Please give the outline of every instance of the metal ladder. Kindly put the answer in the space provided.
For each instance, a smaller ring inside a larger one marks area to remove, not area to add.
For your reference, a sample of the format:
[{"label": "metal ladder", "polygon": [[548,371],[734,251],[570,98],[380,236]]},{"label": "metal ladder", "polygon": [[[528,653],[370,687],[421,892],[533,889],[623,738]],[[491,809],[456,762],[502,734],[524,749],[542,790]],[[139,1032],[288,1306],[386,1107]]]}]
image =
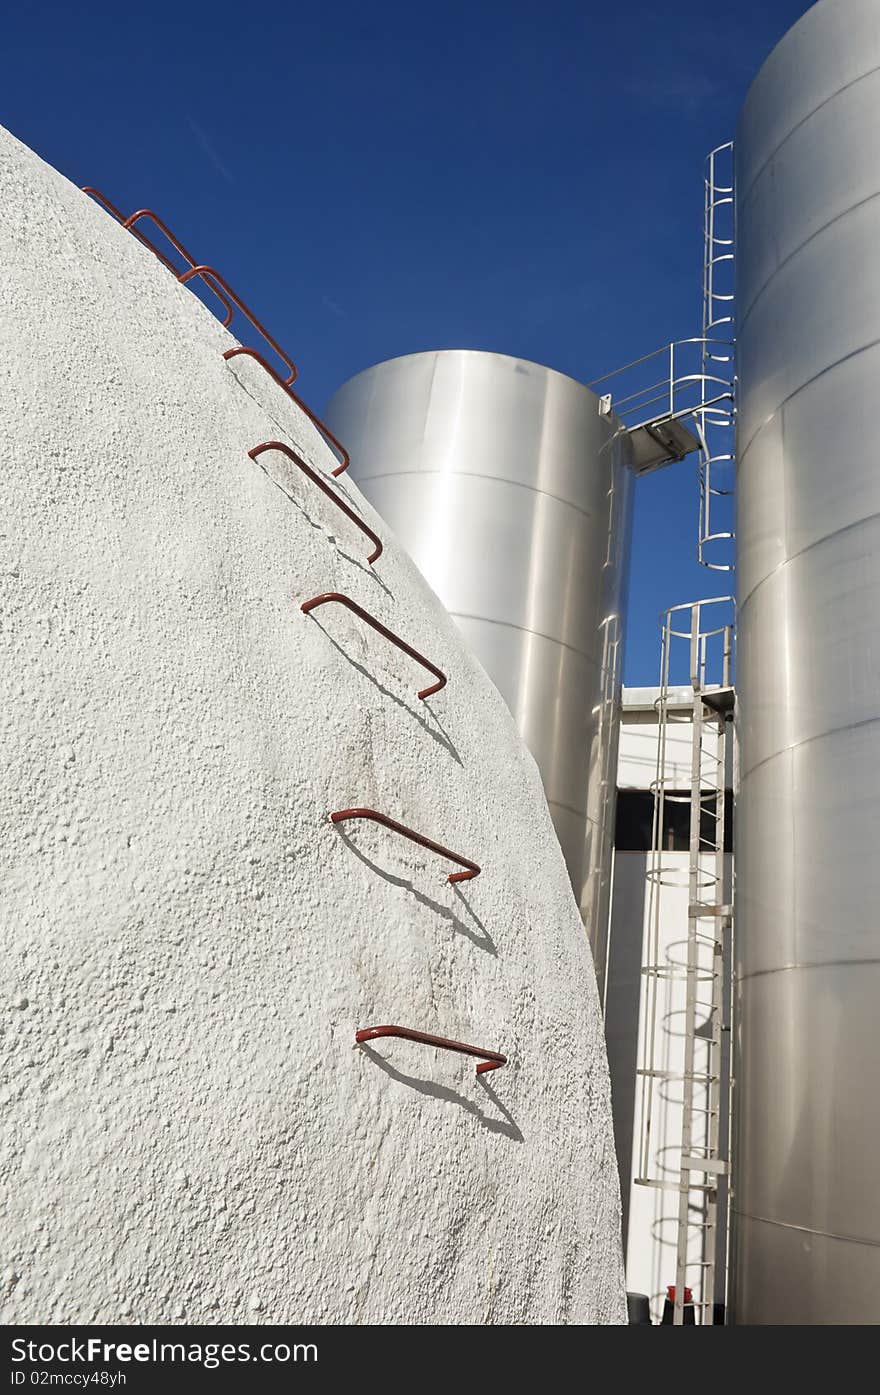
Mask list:
[{"label": "metal ladder", "polygon": [[735,402],[734,311],[735,216],[733,142],[716,147],[707,157],[704,184],[701,383],[702,401],[696,416],[701,440],[699,471],[700,497],[697,561],[711,570],[730,571],[734,570],[733,475],[735,458],[734,435]]},{"label": "metal ladder", "polygon": [[[693,690],[688,888],[688,918],[681,1153],[675,1299],[672,1323],[681,1323],[690,1260],[689,1249],[693,1204],[691,1189],[695,1176],[702,1179],[702,1212],[695,1225],[702,1233],[699,1292],[702,1324],[712,1324],[714,1314],[719,1196],[719,1180],[728,1172],[728,1162],[720,1152],[723,1058],[724,1012],[730,988],[726,980],[733,912],[725,877],[725,797],[728,743],[734,699],[731,677],[733,621],[713,631],[701,630],[701,602],[692,606],[689,644],[690,682]],[[707,687],[707,653],[711,639],[720,639],[720,685]],[[695,1103],[697,1035],[704,1044],[704,1106]],[[708,980],[708,1002],[700,997]],[[698,1009],[707,1014],[698,1024]]]},{"label": "metal ladder", "polygon": [[[731,753],[734,696],[732,687],[733,599],[720,597],[673,607],[662,616],[661,683],[657,707],[659,723],[651,856],[648,871],[648,931],[642,970],[646,987],[642,1066],[640,1150],[637,1183],[676,1193],[674,1325],[683,1323],[686,1289],[692,1289],[702,1324],[713,1323],[716,1261],[721,1237],[726,1248],[729,1097],[730,956],[733,914],[725,864],[725,793]],[[687,894],[687,938],[664,944],[661,929],[661,899],[665,887]],[[672,854],[667,815],[676,804],[688,807],[688,853],[686,870]],[[690,724],[689,785],[683,790],[678,761],[670,750],[670,733],[677,724]],[[680,1134],[669,1140],[669,1109],[680,1106]],[[663,1105],[662,1141],[657,1144],[654,1118],[659,1103]],[[688,684],[675,686],[672,679],[686,659]],[[708,608],[722,620],[703,623]],[[681,1032],[671,1025],[683,1019]],[[683,958],[672,953],[683,946]]]}]

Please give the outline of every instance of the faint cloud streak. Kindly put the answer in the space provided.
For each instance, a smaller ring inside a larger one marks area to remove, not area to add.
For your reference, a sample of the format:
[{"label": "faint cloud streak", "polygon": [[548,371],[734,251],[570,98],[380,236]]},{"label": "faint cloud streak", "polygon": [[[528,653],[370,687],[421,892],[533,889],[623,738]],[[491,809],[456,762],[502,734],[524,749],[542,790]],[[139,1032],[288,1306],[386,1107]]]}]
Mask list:
[{"label": "faint cloud streak", "polygon": [[221,159],[206,133],[195,121],[191,116],[187,115],[187,121],[197,142],[210,162],[227,182],[234,183],[234,178]]},{"label": "faint cloud streak", "polygon": [[325,294],[321,295],[321,303],[335,315],[340,318],[347,319],[349,314],[334,300]]}]

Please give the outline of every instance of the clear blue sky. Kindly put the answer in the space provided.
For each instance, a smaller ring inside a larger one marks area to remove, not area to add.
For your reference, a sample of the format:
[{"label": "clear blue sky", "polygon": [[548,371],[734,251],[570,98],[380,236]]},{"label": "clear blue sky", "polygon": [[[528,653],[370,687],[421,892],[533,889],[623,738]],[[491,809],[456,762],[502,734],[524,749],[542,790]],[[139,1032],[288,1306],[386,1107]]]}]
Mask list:
[{"label": "clear blue sky", "polygon": [[[703,156],[730,136],[749,81],[772,46],[809,5],[803,0],[739,0],[727,7],[698,1],[469,0],[282,3],[132,4],[89,1],[8,6],[3,18],[2,123],[77,184],[95,183],[126,211],[153,206],[201,258],[219,267],[294,354],[303,393],[319,410],[346,377],[385,357],[437,347],[471,347],[507,352],[547,364],[587,381],[669,340],[699,332]],[[628,683],[655,682],[658,659],[656,616],[662,606],[716,592],[726,581],[691,562],[697,528],[694,466],[686,462],[640,482],[637,501],[626,676]]]}]

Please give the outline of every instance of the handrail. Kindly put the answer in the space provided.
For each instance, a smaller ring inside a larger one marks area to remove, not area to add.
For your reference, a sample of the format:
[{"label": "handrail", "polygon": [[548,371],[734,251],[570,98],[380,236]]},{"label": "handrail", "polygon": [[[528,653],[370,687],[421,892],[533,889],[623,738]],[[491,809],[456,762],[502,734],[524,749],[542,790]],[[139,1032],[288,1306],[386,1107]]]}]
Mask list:
[{"label": "handrail", "polygon": [[355,1041],[361,1043],[383,1037],[397,1037],[455,1052],[483,1058],[476,1068],[476,1074],[480,1075],[507,1064],[507,1057],[503,1054],[420,1031],[396,1025],[383,1025],[356,1030]]},{"label": "handrail", "polygon": [[446,675],[435,665],[423,655],[387,628],[377,619],[350,598],[341,593],[333,592],[318,595],[303,603],[300,607],[303,613],[308,614],[316,608],[327,603],[334,602],[345,606],[368,624],[378,633],[432,673],[438,681],[431,685],[418,691],[418,697],[423,700],[441,690],[448,681]]},{"label": "handrail", "polygon": [[262,366],[269,375],[288,395],[313,423],[332,449],[338,452],[342,458],[341,463],[330,473],[335,477],[346,471],[350,464],[350,457],[345,448],[325,424],[313,411],[293,390],[258,351],[250,347],[238,346],[224,352],[223,357],[226,362],[237,356],[244,355],[253,359]]},{"label": "handrail", "polygon": [[278,450],[289,458],[360,530],[374,545],[374,550],[366,559],[371,566],[383,552],[383,545],[379,537],[348,505],[329,485],[325,479],[310,466],[289,446],[282,442],[273,440],[262,443],[248,451],[248,455],[256,462],[259,455],[268,450]]},{"label": "handrail", "polygon": [[330,819],[335,825],[349,819],[366,819],[377,822],[382,825],[437,854],[452,861],[465,868],[467,870],[448,874],[448,882],[452,884],[471,879],[477,876],[481,870],[479,865],[375,810],[366,808],[352,808],[331,812]]},{"label": "handrail", "polygon": [[[689,611],[692,615],[695,610],[699,611],[704,607],[717,604],[727,604],[735,611],[736,601],[733,595],[704,597],[697,601],[681,603],[665,608],[659,615],[661,633],[665,628],[671,636],[688,640],[691,638],[692,630],[680,631],[673,628],[669,617],[678,612]],[[709,630],[699,630],[700,638],[710,639],[731,629],[732,620]]]},{"label": "handrail", "polygon": [[678,339],[666,344],[587,383],[588,388],[593,389],[624,372],[660,355],[668,356],[670,347],[680,347],[692,344],[715,344],[725,347],[732,347],[732,341],[728,339],[723,339],[702,335]]}]

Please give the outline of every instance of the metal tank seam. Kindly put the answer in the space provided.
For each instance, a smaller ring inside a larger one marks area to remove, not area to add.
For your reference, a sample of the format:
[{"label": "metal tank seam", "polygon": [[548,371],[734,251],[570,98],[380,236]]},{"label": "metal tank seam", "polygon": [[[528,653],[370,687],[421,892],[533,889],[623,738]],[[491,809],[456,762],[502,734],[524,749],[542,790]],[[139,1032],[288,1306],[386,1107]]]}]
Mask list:
[{"label": "metal tank seam", "polygon": [[802,557],[823,544],[864,525],[880,521],[880,512],[876,512],[845,525],[826,535],[813,541],[789,556],[785,558],[755,584],[742,601],[738,602],[740,616],[761,587],[791,563]]},{"label": "metal tank seam", "polygon": [[843,93],[862,82],[880,72],[880,66],[876,66],[846,83],[828,96],[792,127],[774,148],[759,168],[742,196],[741,202],[744,204],[751,194],[758,180],[775,157],[792,136],[816,114]]},{"label": "metal tank seam", "polygon": [[490,475],[458,469],[451,473],[443,470],[423,470],[389,471],[373,475],[358,474],[351,476],[358,485],[380,479],[413,476],[423,478],[428,476],[447,475],[452,478],[474,478],[487,480],[499,484],[506,484],[532,492],[554,500],[572,509],[587,519],[594,519],[594,512],[583,509],[571,501],[547,491],[508,478],[504,476]]},{"label": "metal tank seam", "polygon": [[557,645],[583,658],[599,672],[601,672],[601,664],[596,658],[557,638],[526,626],[473,614],[451,610],[449,614],[453,619],[458,618],[512,629],[518,632],[535,636]]},{"label": "metal tank seam", "polygon": [[755,430],[744,447],[738,453],[738,460],[741,462],[759,434],[791,400],[826,374],[843,364],[880,345],[880,337],[866,344],[862,345],[822,368],[809,379],[802,383],[777,404],[774,408]]},{"label": "metal tank seam", "polygon": [[880,197],[880,188],[878,190],[848,207],[814,232],[778,263],[771,274],[758,290],[738,324],[738,336],[742,336],[747,322],[753,311],[760,301],[765,291],[771,286],[773,281],[783,268],[814,240],[836,224]]},{"label": "metal tank seam", "polygon": [[553,799],[547,796],[547,801],[548,807],[556,807],[570,813],[580,819],[587,820],[587,815],[586,810],[581,811],[574,808],[561,801]]},{"label": "metal tank seam", "polygon": [[863,719],[857,722],[850,722],[781,747],[741,773],[741,782],[746,779],[771,761],[800,748],[835,735],[880,723],[880,715],[875,717]]},{"label": "metal tank seam", "polygon": [[833,1239],[845,1243],[859,1244],[870,1247],[880,1247],[880,1239],[845,1235],[773,1219],[741,1210],[734,1205],[733,1209],[736,1215],[744,1218],[762,1223],[821,1237]]},{"label": "metal tank seam", "polygon": [[751,979],[790,971],[873,965],[880,965],[880,958],[856,958],[848,960],[814,961],[786,964],[771,968],[752,970],[744,974],[734,972],[734,976],[737,982],[744,983]]}]

